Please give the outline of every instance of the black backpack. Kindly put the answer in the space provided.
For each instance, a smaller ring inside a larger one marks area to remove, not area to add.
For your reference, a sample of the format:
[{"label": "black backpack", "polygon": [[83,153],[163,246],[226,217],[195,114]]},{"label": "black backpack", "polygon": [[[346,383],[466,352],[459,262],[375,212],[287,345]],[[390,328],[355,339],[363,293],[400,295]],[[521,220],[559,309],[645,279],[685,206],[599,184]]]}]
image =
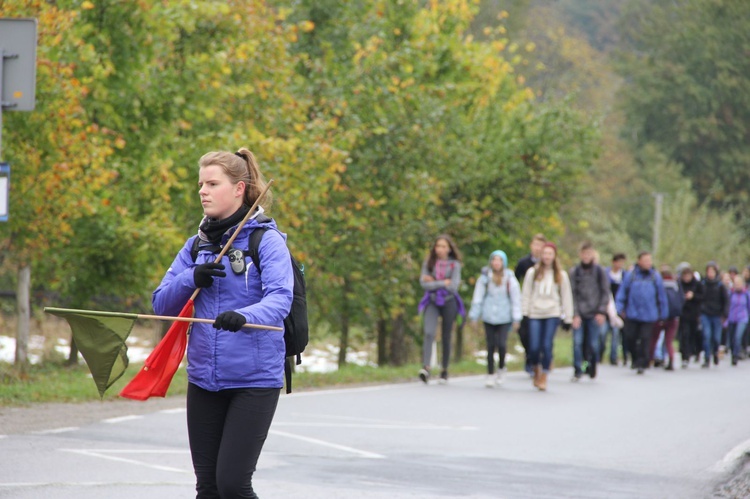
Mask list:
[{"label": "black backpack", "polygon": [[678,287],[664,286],[668,304],[668,319],[672,319],[681,316],[684,303],[684,295],[682,290],[678,283]]},{"label": "black backpack", "polygon": [[[301,354],[305,349],[309,340],[309,331],[306,301],[306,289],[304,273],[304,266],[300,265],[290,253],[294,278],[293,299],[289,315],[284,320],[284,337],[286,352],[285,372],[286,388],[286,393],[291,393],[292,385],[291,375],[293,371],[292,358],[296,357],[296,365],[301,365]],[[260,227],[254,229],[250,235],[248,243],[248,249],[244,252],[244,256],[249,256],[260,274],[262,270],[258,249],[262,238],[268,228]],[[199,251],[200,237],[195,237],[191,250],[191,258],[195,263]],[[264,223],[272,220],[261,215],[257,218],[258,222]],[[216,252],[221,251],[218,246],[203,248]]]}]

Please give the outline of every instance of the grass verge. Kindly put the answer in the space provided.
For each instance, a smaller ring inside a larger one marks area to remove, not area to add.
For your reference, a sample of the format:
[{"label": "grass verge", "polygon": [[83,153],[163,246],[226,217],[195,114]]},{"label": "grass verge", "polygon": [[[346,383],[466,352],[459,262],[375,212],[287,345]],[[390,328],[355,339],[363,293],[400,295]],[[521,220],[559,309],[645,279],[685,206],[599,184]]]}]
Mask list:
[{"label": "grass verge", "polygon": [[[49,362],[39,365],[31,365],[22,376],[12,365],[0,363],[0,407],[22,406],[38,403],[74,403],[97,400],[100,396],[85,364],[68,367],[59,362]],[[295,373],[293,380],[294,391],[415,381],[420,366],[416,363],[403,366],[393,366],[373,367],[350,365],[335,371],[326,373]],[[555,366],[560,367],[571,365],[572,355],[571,333],[559,331],[555,339]],[[472,359],[451,364],[450,370],[451,376],[478,375],[486,372],[485,366]],[[120,390],[133,378],[142,365],[136,364],[128,367],[124,375],[107,390],[102,400],[116,400]],[[168,396],[185,395],[187,386],[186,371],[179,368],[171,384]],[[510,371],[522,369],[523,355],[518,355],[506,365]],[[513,351],[517,340],[515,335],[509,343],[509,351]]]}]

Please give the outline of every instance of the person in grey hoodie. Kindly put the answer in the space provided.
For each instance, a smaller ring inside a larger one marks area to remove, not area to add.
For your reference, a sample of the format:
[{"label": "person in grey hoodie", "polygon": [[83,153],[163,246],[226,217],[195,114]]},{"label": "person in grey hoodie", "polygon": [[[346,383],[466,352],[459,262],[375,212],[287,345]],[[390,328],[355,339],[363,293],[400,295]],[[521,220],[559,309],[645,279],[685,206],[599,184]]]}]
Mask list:
[{"label": "person in grey hoodie", "polygon": [[[484,268],[476,282],[469,314],[469,318],[475,325],[481,317],[485,332],[487,348],[487,370],[486,387],[492,387],[503,382],[508,334],[512,327],[517,329],[522,318],[521,297],[520,285],[513,271],[507,268],[507,254],[501,250],[496,250],[491,253],[488,266]],[[494,354],[496,350],[499,356],[497,372],[494,368]]]},{"label": "person in grey hoodie", "polygon": [[[579,248],[580,263],[570,269],[569,274],[573,298],[574,315],[572,320],[573,336],[574,372],[572,381],[578,381],[583,373],[582,364],[585,359],[588,363],[586,371],[592,379],[596,377],[598,358],[600,350],[600,338],[607,319],[607,308],[610,298],[610,285],[606,270],[595,262],[595,252],[592,242],[585,241]],[[585,347],[583,341],[587,339]]]},{"label": "person in grey hoodie", "polygon": [[422,267],[420,279],[420,283],[425,292],[418,308],[419,312],[423,314],[424,334],[423,351],[423,367],[419,373],[420,379],[427,385],[430,375],[430,367],[432,356],[432,348],[437,334],[438,318],[442,318],[442,370],[440,376],[440,383],[446,383],[448,379],[448,368],[450,356],[452,328],[458,316],[465,317],[465,309],[458,292],[461,279],[461,270],[462,266],[460,253],[450,236],[443,234],[435,239],[429,254]]}]

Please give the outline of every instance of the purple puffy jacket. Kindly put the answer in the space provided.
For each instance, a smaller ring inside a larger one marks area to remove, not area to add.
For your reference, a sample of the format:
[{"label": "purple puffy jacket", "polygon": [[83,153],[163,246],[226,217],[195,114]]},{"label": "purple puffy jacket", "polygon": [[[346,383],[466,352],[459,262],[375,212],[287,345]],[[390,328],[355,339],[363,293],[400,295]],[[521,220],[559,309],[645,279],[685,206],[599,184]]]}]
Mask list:
[{"label": "purple puffy jacket", "polygon": [[[247,270],[239,276],[232,271],[227,255],[222,259],[227,277],[215,278],[212,286],[201,289],[195,301],[195,317],[213,319],[222,312],[233,310],[245,316],[247,323],[283,327],[283,320],[289,313],[291,307],[294,281],[290,255],[285,242],[286,236],[279,232],[274,221],[259,224],[256,220],[250,220],[241,229],[232,246],[246,251],[250,233],[258,226],[269,227],[259,246],[259,256],[263,272],[261,277],[249,256],[245,257]],[[285,352],[283,332],[260,329],[242,329],[236,333],[214,329],[212,324],[193,323],[189,338],[187,354],[188,360],[187,370],[189,382],[210,391],[234,388],[283,388]],[[152,302],[155,313],[160,315],[177,316],[196,288],[193,275],[195,265],[213,261],[217,255],[201,250],[193,263],[191,256],[194,236],[189,238],[172,263],[158,288],[153,293]],[[234,229],[230,229],[224,236],[223,243],[228,240]]]}]

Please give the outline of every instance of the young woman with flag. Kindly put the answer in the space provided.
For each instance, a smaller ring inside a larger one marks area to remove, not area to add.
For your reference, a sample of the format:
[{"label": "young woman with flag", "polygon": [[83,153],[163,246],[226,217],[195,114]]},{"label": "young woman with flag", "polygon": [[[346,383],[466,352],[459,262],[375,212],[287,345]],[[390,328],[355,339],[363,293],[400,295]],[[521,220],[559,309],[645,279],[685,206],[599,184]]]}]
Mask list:
[{"label": "young woman with flag", "polygon": [[[188,376],[187,413],[188,434],[196,481],[197,498],[258,498],[252,487],[252,477],[275,411],[284,376],[285,348],[283,332],[261,329],[243,329],[243,324],[250,323],[282,328],[291,307],[294,283],[290,255],[285,242],[286,235],[279,232],[273,220],[260,222],[253,216],[239,226],[266,186],[254,155],[244,147],[237,152],[210,152],[201,157],[199,163],[199,194],[204,214],[197,233],[186,241],[153,295],[153,307],[157,314],[177,315],[197,286],[202,289],[195,299],[195,317],[215,319],[213,324],[195,323],[189,336],[187,372]],[[262,275],[244,253],[250,234],[258,227],[268,227],[259,247]],[[235,231],[239,231],[230,249],[219,263],[213,261]],[[199,240],[197,257],[194,263],[191,253],[196,236]],[[263,204],[267,209],[271,199],[267,195]]]}]

